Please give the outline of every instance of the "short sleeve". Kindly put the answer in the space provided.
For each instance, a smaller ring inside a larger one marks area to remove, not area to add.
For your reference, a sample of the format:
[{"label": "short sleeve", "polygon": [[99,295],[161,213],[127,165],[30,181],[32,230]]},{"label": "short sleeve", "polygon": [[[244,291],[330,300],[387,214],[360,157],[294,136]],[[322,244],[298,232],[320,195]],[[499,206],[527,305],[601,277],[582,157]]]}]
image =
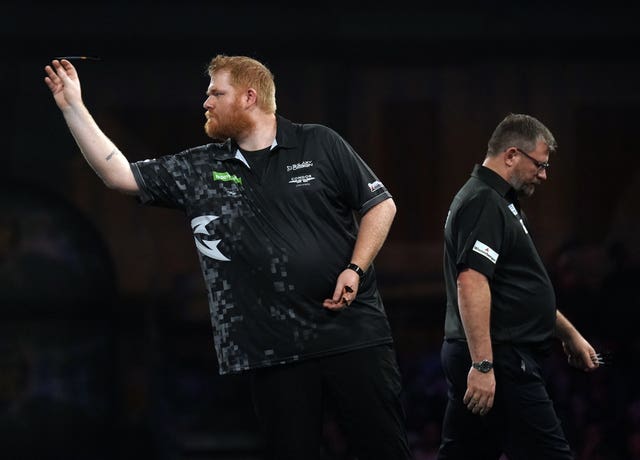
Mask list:
[{"label": "short sleeve", "polygon": [[339,187],[348,204],[361,215],[365,213],[377,204],[393,196],[390,192],[348,142],[336,133],[334,133],[330,152],[338,180]]},{"label": "short sleeve", "polygon": [[458,212],[453,224],[453,242],[456,247],[456,265],[459,271],[465,268],[470,268],[484,274],[487,278],[492,278],[501,253],[504,248],[505,232],[505,220],[503,212],[495,201],[488,199],[485,194],[474,197],[462,208]]},{"label": "short sleeve", "polygon": [[188,185],[193,184],[191,166],[183,159],[176,155],[170,155],[159,158],[132,163],[131,168],[140,190],[139,199],[141,203],[173,208],[184,209],[188,192]]}]

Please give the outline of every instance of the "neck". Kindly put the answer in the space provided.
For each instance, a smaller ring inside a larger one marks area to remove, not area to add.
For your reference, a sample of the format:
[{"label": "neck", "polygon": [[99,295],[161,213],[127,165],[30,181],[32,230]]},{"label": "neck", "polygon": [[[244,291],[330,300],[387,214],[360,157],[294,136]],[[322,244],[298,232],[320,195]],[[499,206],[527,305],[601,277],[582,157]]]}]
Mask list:
[{"label": "neck", "polygon": [[487,156],[483,162],[482,165],[493,171],[503,178],[506,181],[510,183],[510,169],[505,165],[503,160],[500,155],[496,157],[491,157]]},{"label": "neck", "polygon": [[277,127],[276,117],[275,114],[265,114],[258,117],[250,131],[246,135],[235,140],[241,149],[249,151],[255,151],[267,148],[272,145],[276,135]]}]

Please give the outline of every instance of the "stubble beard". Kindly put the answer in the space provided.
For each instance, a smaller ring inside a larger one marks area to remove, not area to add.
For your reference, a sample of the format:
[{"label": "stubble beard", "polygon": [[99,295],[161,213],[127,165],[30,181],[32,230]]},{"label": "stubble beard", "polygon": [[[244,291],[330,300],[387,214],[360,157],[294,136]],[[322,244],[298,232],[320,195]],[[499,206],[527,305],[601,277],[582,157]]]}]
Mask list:
[{"label": "stubble beard", "polygon": [[534,194],[535,190],[535,185],[533,184],[524,184],[517,192],[519,196],[527,198],[532,196]]},{"label": "stubble beard", "polygon": [[536,184],[532,182],[527,182],[524,177],[520,176],[515,176],[510,180],[511,185],[518,195],[518,196],[527,198],[533,195],[535,191]]}]

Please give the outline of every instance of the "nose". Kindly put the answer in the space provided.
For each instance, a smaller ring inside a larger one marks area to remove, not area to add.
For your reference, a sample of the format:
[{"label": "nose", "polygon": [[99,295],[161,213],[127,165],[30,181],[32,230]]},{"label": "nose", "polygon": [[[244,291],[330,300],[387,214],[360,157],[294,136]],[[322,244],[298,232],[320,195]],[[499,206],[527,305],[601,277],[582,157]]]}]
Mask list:
[{"label": "nose", "polygon": [[544,168],[540,168],[537,174],[540,179],[546,180],[547,178],[547,170]]},{"label": "nose", "polygon": [[208,110],[213,107],[212,106],[211,102],[212,98],[211,96],[208,96],[205,100],[203,104],[203,108],[206,110]]}]

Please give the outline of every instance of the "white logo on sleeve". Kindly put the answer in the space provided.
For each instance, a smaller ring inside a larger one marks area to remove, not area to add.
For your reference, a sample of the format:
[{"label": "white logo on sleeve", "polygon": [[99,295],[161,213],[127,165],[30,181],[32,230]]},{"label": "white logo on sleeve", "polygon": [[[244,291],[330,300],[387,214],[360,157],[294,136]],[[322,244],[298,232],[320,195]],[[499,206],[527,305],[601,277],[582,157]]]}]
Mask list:
[{"label": "white logo on sleeve", "polygon": [[477,239],[473,247],[473,251],[478,253],[485,257],[495,264],[499,256],[500,255],[491,248]]},{"label": "white logo on sleeve", "polygon": [[385,186],[378,180],[375,181],[371,183],[368,183],[368,186],[371,192],[374,192],[379,189]]},{"label": "white logo on sleeve", "polygon": [[204,216],[200,216],[192,219],[191,224],[194,234],[195,243],[198,250],[204,255],[217,260],[224,261],[230,261],[230,259],[223,255],[217,247],[221,240],[220,239],[214,240],[204,240],[201,235],[212,236],[205,227],[205,226],[220,216],[208,215]]}]

